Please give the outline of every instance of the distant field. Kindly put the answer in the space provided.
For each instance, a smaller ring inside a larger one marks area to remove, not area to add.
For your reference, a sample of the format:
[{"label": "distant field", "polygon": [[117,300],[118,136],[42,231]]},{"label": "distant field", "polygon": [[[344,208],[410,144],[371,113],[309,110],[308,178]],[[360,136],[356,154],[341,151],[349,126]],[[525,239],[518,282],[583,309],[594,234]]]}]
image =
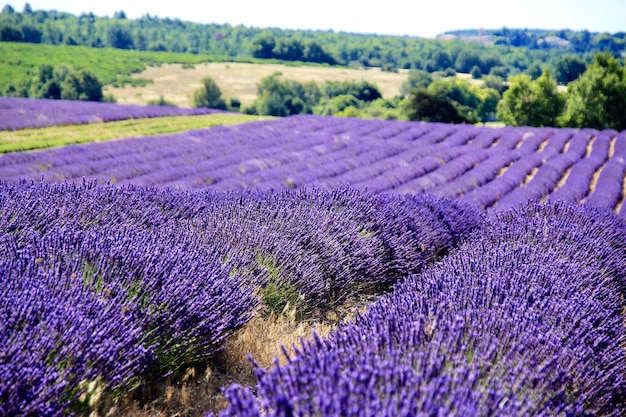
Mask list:
[{"label": "distant field", "polygon": [[202,62],[223,60],[223,57],[177,53],[123,50],[110,48],[93,48],[81,46],[55,45],[6,42],[0,42],[0,90],[4,89],[9,83],[16,83],[26,77],[28,72],[43,64],[47,64],[55,66],[66,64],[77,70],[86,69],[94,73],[102,83],[107,84],[123,81],[132,73],[140,72],[150,65],[161,63],[177,63],[190,65]]},{"label": "distant field", "polygon": [[127,138],[169,134],[220,125],[227,125],[268,118],[264,117],[224,113],[192,116],[163,117],[125,120],[112,122],[52,127],[11,131],[0,131],[0,153],[60,147],[65,145]]},{"label": "distant field", "polygon": [[249,106],[254,102],[257,90],[257,84],[265,77],[277,71],[281,72],[284,79],[293,79],[302,82],[314,81],[321,85],[325,81],[365,80],[376,84],[385,98],[391,98],[400,93],[401,84],[407,80],[408,71],[401,71],[397,73],[384,72],[379,69],[360,69],[314,66],[298,66],[279,64],[264,64],[211,62],[198,64],[193,68],[185,68],[180,64],[165,64],[160,66],[148,67],[145,71],[133,75],[132,78],[152,79],[154,82],[142,87],[133,87],[128,85],[123,88],[106,87],[105,94],[111,93],[122,104],[145,104],[162,96],[168,101],[182,107],[190,107],[194,91],[199,88],[201,79],[208,76],[212,77],[220,88],[225,99],[236,98],[240,100],[243,106]]}]

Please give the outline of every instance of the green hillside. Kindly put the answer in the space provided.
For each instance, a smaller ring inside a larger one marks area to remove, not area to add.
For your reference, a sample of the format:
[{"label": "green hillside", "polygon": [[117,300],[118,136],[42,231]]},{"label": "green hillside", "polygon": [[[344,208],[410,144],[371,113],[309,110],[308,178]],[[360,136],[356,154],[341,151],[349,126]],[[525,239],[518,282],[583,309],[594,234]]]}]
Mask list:
[{"label": "green hillside", "polygon": [[[82,46],[55,45],[9,42],[0,42],[0,91],[4,90],[8,84],[19,82],[40,65],[47,64],[55,67],[62,64],[68,65],[76,70],[86,69],[93,73],[104,84],[141,83],[141,80],[131,79],[130,75],[145,70],[148,66],[169,63],[187,64],[191,65],[203,62],[209,62],[234,61],[230,58],[207,55],[198,55],[182,53],[143,51],[123,50],[112,48],[97,48]],[[253,59],[241,59],[242,63]]]},{"label": "green hillside", "polygon": [[[526,71],[534,62],[553,69],[560,57],[572,54],[590,63],[595,53],[607,51],[619,58],[626,48],[625,34],[592,33],[584,31],[556,30],[533,31],[503,28],[486,32],[494,41],[483,44],[458,40],[449,41],[414,37],[304,30],[286,30],[274,28],[258,28],[225,24],[202,24],[167,18],[161,18],[147,14],[138,19],[128,19],[123,11],[117,12],[113,18],[96,16],[92,13],[84,13],[79,16],[57,11],[33,10],[29,7],[20,13],[7,5],[0,14],[0,41],[12,41],[61,45],[80,45],[101,48],[110,47],[129,50],[179,52],[227,57],[231,60],[254,58],[272,59],[382,68],[391,71],[398,69],[419,69],[431,72],[450,70],[467,73],[476,64],[485,75],[495,68],[504,67],[511,74]],[[564,42],[552,42],[556,37]]]}]

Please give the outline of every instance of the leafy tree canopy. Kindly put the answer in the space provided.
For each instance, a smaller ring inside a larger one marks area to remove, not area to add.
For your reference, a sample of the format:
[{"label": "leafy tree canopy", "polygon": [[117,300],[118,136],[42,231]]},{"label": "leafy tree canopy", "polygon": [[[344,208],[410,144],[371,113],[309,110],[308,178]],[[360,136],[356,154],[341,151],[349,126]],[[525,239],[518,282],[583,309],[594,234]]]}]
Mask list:
[{"label": "leafy tree canopy", "polygon": [[586,71],[586,63],[581,59],[573,55],[565,55],[557,61],[556,65],[555,76],[557,82],[561,84],[566,85],[575,80]]},{"label": "leafy tree canopy", "polygon": [[444,97],[438,96],[423,89],[413,90],[411,95],[407,113],[409,120],[433,122],[458,123],[468,123],[469,121],[461,115],[457,109],[449,100]]},{"label": "leafy tree canopy", "polygon": [[55,68],[50,65],[42,65],[37,67],[33,74],[20,81],[17,85],[11,84],[6,88],[5,95],[10,96],[56,99],[80,100],[91,101],[103,101],[102,85],[97,78],[97,77],[87,70],[83,70],[76,72],[64,64]]},{"label": "leafy tree canopy", "polygon": [[568,85],[568,94],[564,119],[564,125],[575,127],[587,127],[600,129],[609,128],[620,130],[626,129],[626,72],[623,66],[609,52],[595,55],[593,62],[579,78]]},{"label": "leafy tree canopy", "polygon": [[331,64],[336,64],[337,62],[318,42],[310,39],[302,40],[295,38],[281,38],[277,39],[273,36],[266,33],[263,33],[254,40],[251,47],[252,56],[256,58],[269,59],[276,59],[290,61],[296,61]]},{"label": "leafy tree canopy", "polygon": [[425,89],[432,83],[434,79],[431,73],[423,70],[410,70],[407,81],[401,86],[401,91],[403,95],[408,95],[412,90],[417,89]]},{"label": "leafy tree canopy", "polygon": [[192,107],[219,109],[225,110],[227,106],[225,102],[222,98],[222,94],[220,89],[214,80],[210,77],[202,78],[202,85],[194,94]]},{"label": "leafy tree canopy", "polygon": [[280,78],[282,74],[279,71],[264,78],[257,87],[257,98],[254,105],[257,114],[266,115],[278,116],[282,117],[297,114],[309,114],[313,113],[313,108],[318,102],[321,96],[319,88],[314,82],[302,83],[291,80],[284,80]]},{"label": "leafy tree canopy", "polygon": [[326,82],[323,87],[323,94],[328,98],[330,98],[341,95],[352,95],[358,100],[369,102],[382,98],[382,95],[376,86],[368,81],[361,80],[359,81],[343,81],[339,82],[331,81]]},{"label": "leafy tree canopy", "polygon": [[541,76],[534,81],[526,74],[519,74],[510,78],[510,88],[504,93],[502,101],[497,105],[497,118],[509,125],[518,126],[557,126],[559,117],[564,109],[565,97],[558,92],[556,82],[551,78],[549,70],[544,70]]}]

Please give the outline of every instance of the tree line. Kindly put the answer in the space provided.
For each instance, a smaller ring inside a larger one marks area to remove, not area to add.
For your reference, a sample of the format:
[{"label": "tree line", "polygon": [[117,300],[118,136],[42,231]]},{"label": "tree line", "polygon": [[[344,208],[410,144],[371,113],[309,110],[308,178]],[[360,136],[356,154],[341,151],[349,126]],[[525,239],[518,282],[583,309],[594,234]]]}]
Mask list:
[{"label": "tree line", "polygon": [[580,53],[593,52],[599,48],[617,54],[624,50],[626,42],[626,32],[593,34],[588,31],[556,30],[526,29],[517,29],[504,27],[500,29],[479,30],[475,29],[451,31],[445,33],[462,37],[483,36],[488,36],[493,39],[493,44],[534,49],[548,49],[555,46],[565,46],[572,51]]},{"label": "tree line", "polygon": [[557,83],[551,76],[548,69],[537,79],[533,81],[528,75],[520,74],[510,78],[510,88],[505,92],[497,110],[497,117],[506,124],[516,126],[543,126],[586,127],[600,129],[610,128],[620,131],[626,129],[626,70],[622,64],[609,53],[599,53],[581,76],[568,84],[566,92],[559,91]]},{"label": "tree line", "polygon": [[384,99],[375,84],[365,81],[326,82],[320,87],[314,81],[302,83],[298,81],[283,79],[280,71],[264,78],[257,86],[257,98],[250,108],[240,109],[237,100],[232,100],[229,107],[222,98],[220,89],[211,78],[204,78],[202,88],[194,95],[194,106],[228,109],[253,114],[278,116],[282,117],[297,114],[307,114],[413,120],[454,123],[482,123],[497,120],[513,126],[546,126],[626,130],[626,114],[623,107],[626,102],[626,69],[609,53],[600,53],[595,56],[591,65],[575,80],[569,83],[565,92],[557,83],[547,68],[535,80],[529,74],[518,74],[512,77],[509,82],[493,79],[479,84],[455,77],[442,77],[422,71],[412,71],[402,89],[402,94],[390,99]]},{"label": "tree line", "polygon": [[[34,10],[27,2],[20,13],[7,4],[0,14],[0,41],[79,45],[101,48],[106,47],[147,51],[162,51],[217,55],[235,58],[256,57],[260,58],[382,68],[386,70],[411,69],[432,72],[469,72],[473,69],[483,75],[513,75],[520,72],[537,71],[537,61],[554,72],[558,61],[566,55],[573,55],[588,65],[597,52],[606,51],[619,58],[626,48],[624,33],[611,34],[568,31],[528,31],[504,29],[492,32],[494,42],[488,45],[459,41],[449,41],[402,36],[367,35],[329,31],[285,30],[274,28],[255,28],[225,24],[201,24],[154,16],[147,14],[138,19],[128,19],[123,11],[116,12],[113,17],[98,17],[91,13],[84,13],[79,16],[57,11]],[[562,39],[565,43],[539,42],[550,38]]]},{"label": "tree line", "polygon": [[[626,68],[609,53],[600,53],[578,78],[568,84],[566,90],[559,85],[547,67],[536,79],[527,74],[516,74],[507,82],[497,77],[486,77],[477,84],[455,77],[445,77],[420,70],[411,71],[398,96],[386,100],[376,85],[366,81],[326,81],[321,87],[315,83],[284,79],[279,71],[265,78],[257,85],[257,98],[252,106],[243,109],[237,98],[223,99],[218,85],[210,78],[202,79],[202,87],[194,93],[193,106],[221,109],[253,114],[278,116],[282,117],[298,114],[308,114],[455,123],[476,123],[498,121],[514,126],[550,126],[626,130],[626,115],[623,106],[626,101]],[[27,77],[15,84],[9,84],[3,95],[40,98],[100,101],[113,101],[113,97],[104,97],[100,81],[88,70],[76,71],[66,65],[53,66],[45,64],[39,66]],[[162,98],[150,104],[171,105]]]},{"label": "tree line", "polygon": [[[249,28],[238,26],[193,23],[147,15],[135,20],[128,19],[122,10],[110,18],[95,17],[91,12],[77,16],[62,12],[33,10],[27,2],[21,13],[6,5],[0,14],[0,41],[79,45],[124,49],[184,52],[194,54],[205,52],[233,58],[242,57],[343,65],[378,66],[391,72],[399,68],[410,69],[409,76],[400,96],[384,100],[376,86],[365,82],[327,83],[321,86],[284,79],[278,74],[267,77],[258,85],[257,99],[253,106],[244,109],[235,97],[226,103],[214,82],[206,82],[193,99],[196,106],[222,108],[250,113],[283,116],[305,113],[330,115],[470,123],[499,120],[511,125],[626,128],[622,106],[626,99],[623,63],[624,34],[591,34],[587,32],[560,31],[556,32],[501,29],[489,33],[497,40],[490,46],[470,42],[444,41],[407,37],[349,34],[330,31],[297,31]],[[91,100],[103,100],[101,82],[88,70],[75,71],[66,65],[56,66],[42,65],[22,80],[10,83],[2,95]],[[457,72],[468,73],[477,81],[470,83],[456,77]],[[567,45],[556,46],[546,41],[550,36],[566,41]]]},{"label": "tree line", "polygon": [[250,114],[267,115],[282,117],[300,114],[312,114],[345,117],[438,121],[458,123],[475,123],[489,121],[495,117],[496,107],[500,99],[498,91],[490,87],[472,85],[464,80],[453,78],[433,78],[430,74],[426,84],[420,84],[432,95],[454,107],[458,116],[455,120],[437,116],[430,118],[422,114],[413,114],[411,97],[415,92],[416,83],[407,81],[403,87],[405,93],[386,100],[376,85],[365,80],[339,81],[326,81],[321,86],[312,81],[306,82],[284,79],[279,71],[261,79],[257,87],[257,98],[250,107],[241,108],[238,100],[232,98],[229,105],[221,95],[221,91],[213,79],[209,77],[202,80],[202,87],[194,93],[193,106],[226,109]]}]

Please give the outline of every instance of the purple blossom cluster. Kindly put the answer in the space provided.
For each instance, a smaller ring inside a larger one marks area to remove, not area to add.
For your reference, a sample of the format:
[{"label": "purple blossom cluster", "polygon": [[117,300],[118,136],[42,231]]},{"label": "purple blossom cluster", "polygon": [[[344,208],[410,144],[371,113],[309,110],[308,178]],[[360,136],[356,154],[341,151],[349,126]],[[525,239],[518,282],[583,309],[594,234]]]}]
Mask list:
[{"label": "purple blossom cluster", "polygon": [[229,405],[219,416],[410,416],[431,415],[464,416],[510,415],[619,416],[626,414],[626,331],[623,324],[624,298],[626,291],[626,224],[609,210],[563,202],[545,204],[529,203],[508,211],[495,212],[480,231],[442,261],[404,280],[353,323],[344,324],[327,338],[304,341],[284,366],[277,363],[271,370],[256,369],[258,382],[254,390],[236,384],[224,389]]},{"label": "purple blossom cluster", "polygon": [[84,178],[146,185],[167,186],[183,189],[205,188],[215,190],[282,190],[307,186],[328,189],[345,186],[381,193],[434,194],[440,196],[459,198],[488,210],[506,210],[533,199],[584,202],[619,212],[624,205],[623,180],[626,133],[609,130],[513,127],[491,128],[466,125],[334,118],[309,115],[198,130],[172,135],[69,146],[65,148],[36,152],[0,155],[0,177],[14,182],[22,178],[49,181]]},{"label": "purple blossom cluster", "polygon": [[112,103],[78,101],[74,100],[59,100],[7,97],[0,97],[0,131],[25,129],[61,125],[72,125],[107,122],[131,119],[208,114],[222,111],[221,110],[194,108],[195,109],[177,108],[169,106],[154,106],[120,105]]},{"label": "purple blossom cluster", "polygon": [[355,189],[343,188],[330,191],[315,189],[288,190],[277,193],[255,191],[220,193],[208,190],[192,191],[136,186],[98,186],[93,182],[38,183],[23,181],[15,183],[0,182],[0,379],[0,414],[62,415],[78,411],[91,383],[97,383],[108,393],[131,389],[146,381],[180,371],[185,364],[202,362],[220,350],[228,335],[248,321],[262,303],[293,302],[302,312],[332,308],[351,295],[384,291],[402,277],[422,269],[458,245],[483,224],[485,215],[476,207],[447,198],[427,196],[373,195]]},{"label": "purple blossom cluster", "polygon": [[374,195],[354,189],[342,187],[331,190],[309,189],[288,190],[280,192],[234,192],[225,194],[222,201],[210,210],[197,215],[206,237],[230,247],[224,257],[243,264],[236,269],[265,269],[270,271],[259,286],[277,286],[282,290],[292,289],[292,293],[281,299],[275,307],[280,310],[288,300],[302,312],[331,309],[356,294],[377,293],[388,288],[405,275],[419,271],[455,247],[483,223],[483,212],[473,206],[447,198],[428,196]]},{"label": "purple blossom cluster", "polygon": [[11,185],[3,183],[0,189],[0,375],[0,415],[62,415],[80,408],[80,396],[88,394],[89,383],[97,383],[108,392],[133,388],[147,378],[158,378],[178,370],[186,364],[204,360],[218,352],[228,335],[248,321],[257,303],[253,289],[223,263],[214,247],[199,244],[195,235],[177,226],[177,220],[163,210],[170,196],[162,197],[161,190],[126,188],[98,187],[88,184],[27,184]]},{"label": "purple blossom cluster", "polygon": [[[4,154],[0,158],[0,414],[67,415],[81,410],[95,383],[110,395],[181,370],[184,364],[204,361],[220,350],[226,338],[261,308],[282,309],[288,302],[304,315],[333,308],[355,295],[387,293],[353,323],[344,324],[327,338],[304,342],[285,365],[266,370],[256,367],[258,383],[254,389],[234,385],[224,390],[229,405],[220,416],[609,415],[626,415],[626,329],[623,324],[626,272],[626,131],[514,127],[496,129],[464,125],[299,116],[171,135],[68,146],[62,149]],[[158,117],[185,110],[37,100],[0,98],[0,130],[35,126],[42,118],[54,124],[93,122],[88,117]]]}]

